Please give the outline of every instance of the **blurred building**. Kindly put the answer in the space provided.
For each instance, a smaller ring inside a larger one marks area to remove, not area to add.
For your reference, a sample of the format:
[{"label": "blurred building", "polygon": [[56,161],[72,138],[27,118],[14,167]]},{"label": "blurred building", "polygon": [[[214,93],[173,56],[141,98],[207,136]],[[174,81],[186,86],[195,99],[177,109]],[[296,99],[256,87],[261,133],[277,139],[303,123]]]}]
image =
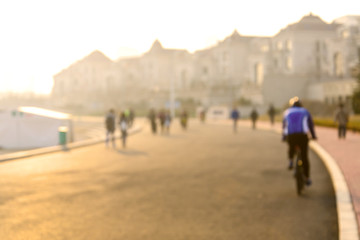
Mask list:
[{"label": "blurred building", "polygon": [[225,104],[229,105],[242,99],[250,100],[253,104],[262,105],[272,103],[278,106],[284,105],[290,97],[296,95],[304,99],[333,103],[349,99],[357,82],[351,77],[352,69],[360,60],[360,16],[347,16],[337,19],[331,23],[327,23],[317,16],[310,14],[305,16],[297,22],[287,26],[273,37],[244,36],[235,31],[223,40],[211,47],[191,53],[185,50],[164,48],[158,40],[154,42],[149,51],[138,57],[124,58],[112,61],[98,50],[54,76],[53,96],[60,105],[80,105],[94,107],[108,106],[108,102],[122,104],[142,101],[152,107],[163,107],[172,93],[172,98],[185,99],[191,99],[200,104],[207,105]]},{"label": "blurred building", "polygon": [[165,102],[169,99],[170,90],[185,91],[189,88],[193,74],[192,72],[193,66],[193,56],[187,50],[175,49],[165,49],[157,39],[153,44],[149,51],[145,53],[141,56],[136,58],[127,58],[116,61],[118,68],[123,73],[122,80],[124,87],[124,93],[127,98],[127,101],[133,102],[145,100],[151,107],[163,107]]},{"label": "blurred building", "polygon": [[95,108],[100,107],[99,104],[102,105],[100,99],[103,101],[110,96],[106,93],[113,91],[112,90],[121,87],[121,76],[115,67],[115,63],[98,50],[96,50],[81,60],[72,64],[70,66],[54,76],[54,83],[52,91],[52,96],[55,100],[55,103],[59,106],[89,106]]},{"label": "blurred building", "polygon": [[[360,21],[357,22],[357,30],[350,33],[344,34],[345,26],[334,21],[330,24],[326,23],[317,16],[310,14],[302,18],[299,22],[289,25],[272,38],[272,44],[270,53],[272,61],[268,65],[269,72],[266,76],[263,89],[264,97],[267,101],[271,101],[278,105],[284,102],[284,99],[288,99],[292,96],[297,95],[305,99],[333,102],[343,101],[351,96],[352,91],[343,91],[344,88],[349,89],[354,89],[355,80],[351,76],[352,68],[356,65],[359,60],[358,50],[360,45],[354,40],[359,37]],[[329,92],[329,87],[334,89]]]},{"label": "blurred building", "polygon": [[253,102],[261,105],[264,101],[261,91],[266,71],[265,65],[268,61],[268,49],[271,39],[267,37],[262,37],[242,36],[235,30],[230,36],[219,42],[217,45],[207,49],[195,52],[193,65],[194,71],[193,80],[193,84],[202,88],[206,87],[208,90],[206,98],[204,99],[205,103],[210,105],[217,104],[230,104],[241,98],[249,99]]}]

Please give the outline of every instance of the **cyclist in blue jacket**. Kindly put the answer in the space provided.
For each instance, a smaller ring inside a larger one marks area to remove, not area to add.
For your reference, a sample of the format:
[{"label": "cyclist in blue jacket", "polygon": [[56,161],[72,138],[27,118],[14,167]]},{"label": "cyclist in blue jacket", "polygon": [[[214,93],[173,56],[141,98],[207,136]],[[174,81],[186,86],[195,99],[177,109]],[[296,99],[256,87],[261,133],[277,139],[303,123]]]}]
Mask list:
[{"label": "cyclist in blue jacket", "polygon": [[298,146],[301,152],[301,158],[303,162],[304,169],[304,173],[306,178],[306,183],[308,186],[312,184],[310,177],[310,166],[308,158],[308,141],[309,143],[308,133],[312,134],[311,135],[312,139],[316,139],[316,135],[314,129],[314,124],[310,113],[304,108],[303,108],[299,98],[295,97],[290,100],[290,107],[284,112],[283,119],[283,141],[287,140],[289,146],[289,150],[288,154],[289,158],[289,170],[293,169],[293,160],[295,153],[295,147]]}]

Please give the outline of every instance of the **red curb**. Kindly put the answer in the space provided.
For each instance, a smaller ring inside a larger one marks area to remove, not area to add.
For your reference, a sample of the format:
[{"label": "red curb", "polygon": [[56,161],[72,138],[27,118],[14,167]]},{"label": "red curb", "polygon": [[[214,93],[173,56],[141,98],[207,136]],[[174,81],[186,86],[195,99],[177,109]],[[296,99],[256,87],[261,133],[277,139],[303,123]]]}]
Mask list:
[{"label": "red curb", "polygon": [[329,128],[321,127],[315,127],[319,137],[318,141],[321,146],[334,158],[342,171],[349,188],[351,195],[354,208],[357,217],[358,227],[360,231],[360,135],[352,132],[348,132],[345,140],[339,140],[337,136],[337,130]]}]

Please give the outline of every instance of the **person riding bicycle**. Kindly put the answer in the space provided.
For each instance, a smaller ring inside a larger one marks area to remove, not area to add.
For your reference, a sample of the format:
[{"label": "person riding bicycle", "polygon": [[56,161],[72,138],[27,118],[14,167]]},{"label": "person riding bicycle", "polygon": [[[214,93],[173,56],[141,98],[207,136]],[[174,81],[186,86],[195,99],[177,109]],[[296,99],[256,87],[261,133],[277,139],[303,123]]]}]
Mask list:
[{"label": "person riding bicycle", "polygon": [[289,146],[288,157],[289,155],[289,170],[293,169],[293,161],[295,153],[295,148],[298,146],[301,152],[301,158],[303,163],[304,169],[304,174],[306,178],[306,185],[310,186],[312,182],[310,178],[310,164],[308,158],[308,133],[310,132],[312,139],[317,139],[314,128],[314,124],[311,115],[307,109],[303,108],[299,98],[295,97],[289,100],[290,106],[284,113],[283,118],[283,140],[288,142]]}]

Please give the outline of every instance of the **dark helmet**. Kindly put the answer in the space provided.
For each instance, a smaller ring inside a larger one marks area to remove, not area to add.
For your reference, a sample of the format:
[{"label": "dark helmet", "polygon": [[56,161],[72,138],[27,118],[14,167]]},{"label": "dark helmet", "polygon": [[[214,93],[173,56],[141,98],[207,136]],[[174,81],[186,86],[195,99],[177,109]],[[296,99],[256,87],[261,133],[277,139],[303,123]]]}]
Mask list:
[{"label": "dark helmet", "polygon": [[299,97],[296,96],[292,98],[289,100],[289,105],[292,106],[298,107],[302,107],[301,101],[300,101]]}]

